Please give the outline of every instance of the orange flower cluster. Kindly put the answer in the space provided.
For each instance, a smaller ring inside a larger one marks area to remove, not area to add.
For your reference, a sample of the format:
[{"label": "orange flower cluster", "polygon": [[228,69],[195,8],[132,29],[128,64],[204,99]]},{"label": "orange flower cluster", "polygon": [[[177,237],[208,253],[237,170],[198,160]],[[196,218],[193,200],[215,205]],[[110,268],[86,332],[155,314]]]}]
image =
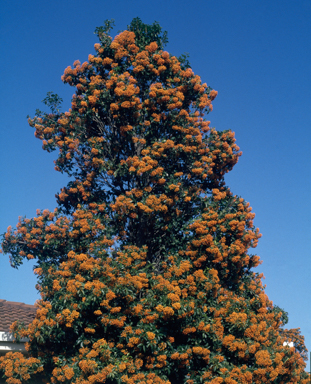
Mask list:
[{"label": "orange flower cluster", "polygon": [[31,376],[29,375],[36,375],[44,370],[40,360],[36,358],[30,357],[25,357],[22,353],[18,352],[9,352],[4,356],[0,356],[0,369],[4,372],[4,376],[9,379],[5,380],[9,384],[21,384],[24,382],[29,380]]}]

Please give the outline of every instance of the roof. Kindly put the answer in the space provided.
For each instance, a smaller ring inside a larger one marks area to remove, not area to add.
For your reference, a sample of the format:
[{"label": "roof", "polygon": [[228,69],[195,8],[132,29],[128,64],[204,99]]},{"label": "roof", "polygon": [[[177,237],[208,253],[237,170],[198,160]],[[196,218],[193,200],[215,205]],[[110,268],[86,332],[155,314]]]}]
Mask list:
[{"label": "roof", "polygon": [[13,322],[18,320],[25,323],[27,325],[31,323],[34,319],[36,314],[37,308],[33,305],[26,304],[19,302],[5,301],[7,300],[0,299],[0,332],[6,332],[10,331],[10,327]]}]

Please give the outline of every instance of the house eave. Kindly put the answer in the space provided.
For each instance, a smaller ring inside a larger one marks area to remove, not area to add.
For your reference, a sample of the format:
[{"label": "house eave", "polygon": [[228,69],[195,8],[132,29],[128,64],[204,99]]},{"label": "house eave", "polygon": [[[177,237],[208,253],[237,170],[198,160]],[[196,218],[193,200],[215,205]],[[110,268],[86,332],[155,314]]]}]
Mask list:
[{"label": "house eave", "polygon": [[26,353],[25,344],[23,344],[29,340],[26,338],[22,338],[17,342],[16,342],[14,337],[13,337],[12,333],[8,332],[0,331],[0,355],[2,355],[8,352],[17,352]]}]

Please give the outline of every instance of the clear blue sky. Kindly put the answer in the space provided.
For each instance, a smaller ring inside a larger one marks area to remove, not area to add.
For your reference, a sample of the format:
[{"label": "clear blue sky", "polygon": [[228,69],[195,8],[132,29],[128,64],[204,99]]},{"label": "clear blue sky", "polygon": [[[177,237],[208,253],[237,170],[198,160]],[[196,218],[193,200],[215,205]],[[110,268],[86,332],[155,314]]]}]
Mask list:
[{"label": "clear blue sky", "polygon": [[[0,233],[5,232],[8,225],[15,226],[19,215],[33,217],[37,208],[53,209],[56,205],[54,195],[67,182],[66,177],[55,172],[53,162],[55,155],[44,152],[27,123],[26,115],[33,116],[36,108],[42,108],[41,101],[48,91],[57,92],[64,100],[64,109],[68,110],[74,89],[62,83],[60,77],[66,67],[78,59],[85,61],[89,53],[94,53],[95,27],[103,24],[104,20],[114,18],[116,22],[115,33],[126,28],[133,18],[139,16],[146,24],[157,20],[168,33],[169,41],[167,50],[175,56],[188,51],[194,72],[201,76],[202,80],[219,92],[213,111],[208,118],[218,130],[232,129],[243,152],[238,164],[226,179],[233,192],[248,200],[256,214],[255,223],[263,235],[256,251],[264,262],[257,270],[265,275],[266,292],[272,301],[289,312],[289,328],[301,327],[307,346],[311,350],[311,306],[310,293],[311,263],[310,259],[311,241],[311,208],[310,199],[311,153],[310,149],[311,135],[311,0],[238,0],[194,0],[190,1],[180,0],[130,0],[55,0],[51,1],[33,0],[2,0],[0,5],[1,63],[0,144],[1,178]],[[9,266],[8,257],[0,256],[0,298],[33,304],[39,297],[35,289],[35,280],[30,261],[15,271]]]}]

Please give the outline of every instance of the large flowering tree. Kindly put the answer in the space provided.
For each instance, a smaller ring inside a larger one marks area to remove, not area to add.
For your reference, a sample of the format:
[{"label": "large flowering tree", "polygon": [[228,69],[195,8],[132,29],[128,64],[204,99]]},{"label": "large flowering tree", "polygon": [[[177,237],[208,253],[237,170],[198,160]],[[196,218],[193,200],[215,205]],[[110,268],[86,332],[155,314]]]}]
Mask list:
[{"label": "large flowering tree", "polygon": [[[9,228],[2,245],[3,251],[10,254],[12,266],[18,267],[25,258],[37,260],[38,289],[41,295],[35,320],[28,327],[15,323],[11,328],[17,337],[28,337],[28,357],[15,353],[9,353],[0,359],[0,369],[7,384],[21,384],[41,375],[47,383],[124,383],[131,384],[228,383],[306,383],[304,358],[305,348],[298,331],[283,331],[285,312],[273,306],[266,295],[259,275],[251,270],[259,264],[259,256],[248,254],[249,248],[256,247],[260,234],[253,224],[254,213],[244,199],[233,195],[224,182],[224,176],[236,164],[241,153],[230,130],[216,131],[204,117],[212,108],[212,101],[218,94],[194,74],[185,56],[178,58],[165,51],[166,35],[157,23],[146,25],[135,18],[127,29],[112,39],[109,35],[111,22],[96,30],[100,42],[95,45],[96,54],[82,64],[78,61],[66,69],[61,80],[76,88],[71,109],[64,113],[59,112],[59,97],[50,93],[44,102],[51,107],[51,113],[38,112],[29,122],[46,151],[57,151],[56,170],[69,175],[70,181],[57,196],[58,208],[53,212],[46,210],[36,212],[38,217],[20,219],[16,229]],[[296,349],[282,343],[295,340]]]}]

